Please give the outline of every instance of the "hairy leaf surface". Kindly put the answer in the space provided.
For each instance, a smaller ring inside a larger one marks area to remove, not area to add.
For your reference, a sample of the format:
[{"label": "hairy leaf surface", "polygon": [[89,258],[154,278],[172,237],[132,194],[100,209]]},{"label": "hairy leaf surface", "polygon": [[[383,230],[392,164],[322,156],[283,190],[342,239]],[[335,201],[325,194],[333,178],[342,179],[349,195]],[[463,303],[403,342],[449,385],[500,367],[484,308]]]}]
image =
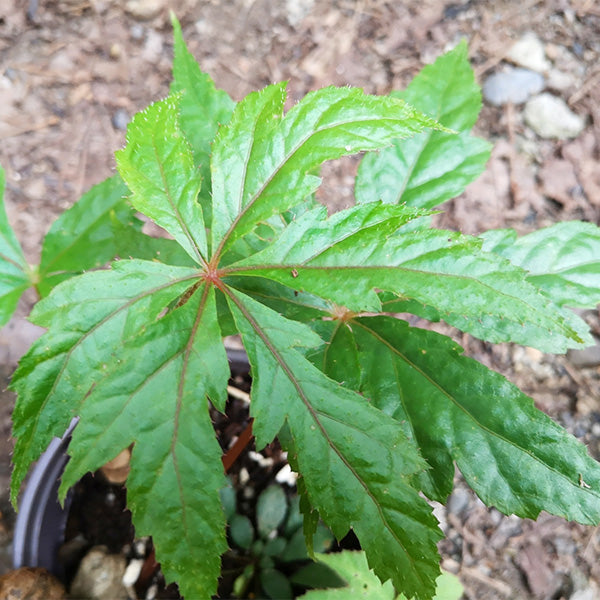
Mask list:
[{"label": "hairy leaf surface", "polygon": [[8,221],[4,206],[5,173],[0,166],[0,326],[4,325],[11,317],[23,292],[32,284],[29,274],[29,268],[26,262],[20,245]]},{"label": "hairy leaf surface", "polygon": [[164,100],[155,103],[136,115],[127,128],[127,146],[116,153],[117,166],[123,179],[133,194],[130,200],[135,208],[149,217],[171,234],[198,264],[207,258],[207,242],[202,210],[197,200],[202,181],[194,162],[192,151],[179,126],[179,96],[170,96]]},{"label": "hairy leaf surface", "polygon": [[155,319],[166,306],[191,286],[196,275],[194,269],[166,266],[159,263],[133,260],[114,263],[113,270],[94,272],[70,279],[57,286],[50,295],[35,306],[31,316],[33,322],[51,330],[33,344],[21,361],[10,386],[20,394],[13,414],[13,436],[17,438],[14,454],[14,467],[12,483],[12,497],[14,501],[30,463],[36,460],[54,436],[65,430],[73,416],[77,414],[81,402],[105,373],[115,350]]},{"label": "hairy leaf surface", "polygon": [[396,140],[392,146],[377,153],[367,154],[360,163],[355,186],[356,201],[360,203],[381,200],[387,203],[405,203],[410,206],[432,208],[462,193],[466,186],[481,174],[489,157],[491,146],[487,141],[471,136],[470,131],[475,122],[481,107],[481,92],[468,61],[468,50],[465,42],[461,42],[455,49],[437,59],[434,64],[426,66],[403,92],[393,92],[392,96],[401,98],[447,127],[459,132],[457,136],[445,132],[429,130],[406,140]]},{"label": "hairy leaf surface", "polygon": [[595,308],[600,302],[600,228],[590,223],[574,221],[555,224],[519,238],[513,230],[496,230],[487,232],[481,236],[484,240],[484,247],[487,251],[498,253],[529,272],[528,280],[534,285],[542,290],[559,305],[586,308]]},{"label": "hairy leaf surface", "polygon": [[[408,441],[394,421],[370,405],[365,399],[326,377],[298,351],[297,347],[313,346],[321,340],[305,325],[288,320],[239,293],[228,291],[230,304],[246,347],[254,375],[251,407],[258,447],[265,446],[286,421],[293,441],[294,463],[298,466],[310,502],[339,540],[351,528],[355,531],[373,569],[383,580],[392,579],[395,586],[421,598],[432,596],[439,569],[435,544],[440,535],[430,508],[409,483],[410,476],[420,470],[423,464],[414,446]],[[270,392],[277,388],[276,396]]]},{"label": "hairy leaf surface", "polygon": [[215,140],[211,165],[213,186],[213,247],[222,252],[236,239],[248,233],[259,223],[300,203],[318,188],[320,180],[314,173],[323,162],[362,151],[376,149],[390,144],[393,139],[410,136],[427,128],[439,127],[435,121],[426,117],[399,99],[364,95],[361,89],[330,87],[309,93],[282,118],[286,84],[271,85],[260,92],[251,94],[238,104],[228,125],[220,130]]},{"label": "hairy leaf surface", "polygon": [[225,523],[219,492],[226,483],[220,458],[222,453],[216,440],[206,401],[208,395],[220,409],[224,408],[229,367],[217,322],[214,290],[203,284],[186,303],[153,324],[118,350],[109,372],[87,395],[80,407],[80,422],[75,430],[70,448],[71,457],[64,474],[61,489],[63,494],[86,472],[96,470],[122,449],[134,444],[131,466],[132,470],[127,482],[128,507],[132,510],[137,536],[152,535],[162,569],[168,580],[177,580],[185,597],[208,598],[215,594],[220,570],[220,554],[226,550]]},{"label": "hairy leaf surface", "polygon": [[[336,214],[326,221],[318,211],[311,211],[295,221],[266,249],[235,264],[229,270],[237,276],[258,276],[275,280],[293,289],[316,295],[354,311],[378,311],[382,308],[375,289],[393,292],[405,300],[413,300],[436,309],[445,321],[474,335],[493,342],[514,341],[552,352],[560,352],[570,347],[579,347],[590,338],[585,329],[569,319],[526,280],[526,272],[494,254],[481,252],[481,240],[442,230],[420,230],[394,233],[394,228],[409,208],[368,203]],[[361,209],[369,208],[380,218],[387,228],[371,226],[371,221],[360,222]],[[396,209],[396,219],[386,221],[380,217]],[[346,222],[352,223],[355,229],[347,230]]]},{"label": "hairy leaf surface", "polygon": [[[535,519],[542,510],[584,523],[596,523],[600,517],[600,465],[588,455],[584,446],[533,405],[533,401],[502,376],[472,359],[462,356],[462,348],[448,338],[433,332],[409,327],[404,321],[382,316],[352,319],[347,325],[330,326],[331,336],[353,334],[357,346],[361,373],[360,389],[377,406],[399,422],[433,468],[421,474],[423,489],[431,498],[444,502],[453,487],[454,460],[468,483],[487,505],[496,507],[506,514],[514,514]],[[334,348],[333,352],[339,376],[344,364],[351,373],[357,366]]]},{"label": "hairy leaf surface", "polygon": [[180,24],[172,13],[171,20],[173,25],[174,37],[173,80],[170,88],[172,95],[181,94],[180,107],[180,121],[181,127],[190,143],[194,156],[194,162],[199,167],[202,184],[199,195],[199,201],[203,210],[204,222],[210,227],[212,212],[210,192],[210,161],[211,145],[220,125],[228,123],[235,104],[225,91],[216,89],[214,83],[208,74],[201,71],[199,65],[187,48],[182,35]]}]

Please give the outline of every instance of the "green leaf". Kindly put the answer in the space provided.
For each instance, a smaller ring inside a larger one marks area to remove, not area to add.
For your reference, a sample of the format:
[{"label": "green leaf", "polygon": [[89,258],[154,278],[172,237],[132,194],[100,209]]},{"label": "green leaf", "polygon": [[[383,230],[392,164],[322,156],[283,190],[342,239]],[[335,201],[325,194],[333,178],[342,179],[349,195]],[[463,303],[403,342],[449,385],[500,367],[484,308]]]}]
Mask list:
[{"label": "green leaf", "polygon": [[489,158],[491,147],[487,141],[469,135],[481,107],[481,92],[468,61],[468,49],[464,40],[455,49],[440,57],[431,65],[426,66],[415,78],[404,92],[393,92],[392,96],[401,98],[445,126],[460,133],[455,135],[440,131],[426,131],[406,140],[396,140],[392,146],[377,153],[368,153],[361,162],[355,185],[356,201],[360,203],[381,200],[386,203],[405,203],[410,206],[432,208],[458,195],[482,173]]},{"label": "green leaf", "polygon": [[30,268],[26,262],[20,245],[8,221],[4,206],[5,175],[3,170],[0,166],[0,326],[7,323],[11,317],[23,292],[33,284],[30,278]]},{"label": "green leaf", "polygon": [[38,287],[42,296],[46,296],[54,286],[64,279],[87,270],[102,266],[119,254],[118,248],[126,231],[125,224],[133,218],[132,210],[125,200],[128,190],[119,176],[113,176],[92,188],[54,222],[44,239],[39,270],[41,280]]},{"label": "green leaf", "polygon": [[[280,440],[297,465],[310,501],[337,538],[341,539],[351,527],[356,533],[376,573],[384,580],[391,578],[397,587],[424,599],[433,593],[435,579],[439,572],[436,542],[441,535],[429,506],[408,483],[408,479],[422,468],[423,464],[414,446],[408,441],[394,422],[358,395],[324,376],[296,348],[313,345],[319,338],[304,325],[286,319],[238,292],[227,290],[231,308],[250,360],[254,377],[251,395],[251,413],[254,419],[257,447],[265,446],[286,421],[293,441],[288,445],[280,434]],[[278,389],[277,396],[270,392]]]},{"label": "green leaf", "polygon": [[79,413],[80,404],[106,372],[116,350],[127,340],[156,318],[168,304],[190,287],[197,276],[195,269],[167,266],[152,262],[134,260],[116,262],[111,270],[88,273],[59,284],[49,296],[36,305],[30,317],[33,322],[50,330],[35,342],[21,360],[10,385],[19,394],[13,417],[13,435],[17,439],[13,458],[14,468],[11,489],[14,502],[21,483],[31,462],[37,459],[53,437],[64,431],[72,418]]},{"label": "green leaf", "polygon": [[365,552],[345,551],[342,552],[316,555],[319,562],[327,566],[343,579],[346,586],[322,590],[310,590],[300,597],[307,600],[341,600],[351,598],[370,600],[394,600],[397,595],[391,582],[382,583],[369,566]]},{"label": "green leaf", "polygon": [[129,191],[120,177],[116,175],[93,187],[53,223],[43,242],[38,287],[41,297],[47,296],[53,287],[72,276],[104,265],[116,257],[152,260],[160,258],[162,262],[186,266],[194,264],[175,241],[162,238],[152,238],[142,233],[143,223],[134,216],[134,211],[127,201]]},{"label": "green leaf", "polygon": [[[284,550],[280,555],[280,559],[285,562],[290,562],[294,561],[305,560],[309,558],[308,551],[303,530],[299,527],[291,537]],[[314,533],[313,546],[314,552],[325,552],[330,549],[334,540],[330,531],[325,527],[319,523]]]},{"label": "green leaf", "polygon": [[250,548],[254,539],[254,529],[250,520],[245,515],[235,514],[231,520],[230,527],[230,532],[233,542],[241,548],[246,550]]},{"label": "green leaf", "polygon": [[260,495],[257,501],[256,511],[257,527],[259,533],[264,539],[268,538],[271,533],[278,528],[285,518],[288,508],[286,495],[282,488],[277,484],[272,484],[265,489]]},{"label": "green leaf", "polygon": [[238,238],[247,234],[259,223],[300,203],[315,191],[321,180],[314,174],[322,162],[362,151],[384,147],[397,138],[410,136],[427,128],[439,127],[436,122],[425,117],[399,99],[364,95],[361,89],[330,87],[310,93],[282,118],[285,97],[285,83],[266,87],[262,92],[251,94],[238,104],[228,125],[220,129],[215,140],[211,166],[213,186],[213,246],[219,256]]},{"label": "green leaf", "polygon": [[228,477],[226,486],[221,489],[220,493],[221,501],[226,519],[229,520],[236,514],[236,492],[229,478]]},{"label": "green leaf", "polygon": [[226,550],[224,515],[219,491],[226,483],[220,458],[222,454],[209,416],[206,398],[217,399],[216,404],[223,408],[229,368],[217,321],[213,288],[203,284],[197,289],[184,305],[170,312],[123,345],[117,352],[108,374],[91,389],[79,405],[80,422],[75,430],[69,452],[71,457],[63,476],[60,493],[64,497],[68,489],[87,471],[93,471],[106,462],[116,451],[134,444],[130,473],[127,483],[128,506],[131,510],[137,536],[152,535],[159,562],[167,580],[177,580],[183,595],[191,597],[209,597],[216,592],[220,568],[220,554]]},{"label": "green leaf", "polygon": [[202,210],[196,199],[201,187],[201,177],[195,165],[192,151],[179,125],[179,96],[170,96],[164,100],[153,104],[135,116],[127,128],[127,146],[116,153],[117,166],[123,179],[133,194],[130,200],[135,208],[149,217],[171,234],[197,263],[202,263],[207,258],[207,242]]},{"label": "green leaf", "polygon": [[276,569],[265,569],[261,571],[260,576],[261,585],[268,598],[271,598],[277,600],[291,600],[293,597],[293,593],[291,584],[286,576]]},{"label": "green leaf", "polygon": [[294,573],[290,578],[291,583],[302,586],[306,588],[327,588],[342,587],[346,586],[346,582],[342,579],[331,569],[324,564],[319,562],[311,562]]},{"label": "green leaf", "polygon": [[173,81],[170,89],[172,95],[181,94],[180,107],[180,121],[181,127],[190,143],[194,156],[194,162],[199,168],[203,184],[198,198],[202,207],[205,222],[209,227],[212,213],[210,190],[210,161],[211,145],[219,127],[229,121],[235,104],[225,91],[217,90],[209,75],[202,72],[197,62],[187,48],[183,38],[180,25],[172,12],[171,14],[174,36]]},{"label": "green leaf", "polygon": [[555,224],[517,239],[516,233],[512,230],[496,230],[487,232],[481,236],[484,240],[484,250],[497,253],[529,272],[528,280],[540,289],[558,305],[585,308],[595,308],[600,302],[600,228],[590,223],[574,221]]},{"label": "green leaf", "polygon": [[[527,273],[499,256],[481,251],[481,240],[442,230],[393,231],[405,220],[410,220],[410,209],[400,206],[367,203],[335,214],[327,220],[320,211],[310,211],[288,226],[270,246],[228,268],[228,272],[236,276],[269,278],[300,292],[312,294],[355,312],[382,310],[376,290],[393,292],[403,300],[412,300],[435,309],[446,322],[483,339],[494,342],[512,341],[552,352],[559,352],[591,342],[587,328],[567,316],[526,280]],[[363,222],[365,208],[373,214]]]},{"label": "green leaf", "polygon": [[[472,359],[462,356],[462,348],[450,339],[437,333],[409,327],[404,321],[384,316],[352,319],[347,326],[355,337],[360,359],[362,379],[361,390],[373,404],[400,423],[406,435],[417,446],[432,468],[420,475],[423,489],[428,496],[443,502],[452,489],[455,462],[468,483],[488,506],[495,506],[504,513],[534,518],[543,510],[584,523],[597,523],[600,518],[600,465],[588,455],[584,446],[533,405],[533,401],[503,377]],[[340,354],[337,369],[344,358]],[[349,361],[348,368],[353,369],[355,364]],[[332,326],[332,336],[339,329]]]}]

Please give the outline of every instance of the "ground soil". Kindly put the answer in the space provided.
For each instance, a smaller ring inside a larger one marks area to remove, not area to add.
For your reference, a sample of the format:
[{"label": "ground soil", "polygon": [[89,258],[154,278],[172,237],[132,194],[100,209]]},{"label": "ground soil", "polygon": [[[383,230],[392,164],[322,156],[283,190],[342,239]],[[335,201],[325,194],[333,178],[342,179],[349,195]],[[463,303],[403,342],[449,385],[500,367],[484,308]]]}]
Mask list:
[{"label": "ground soil", "polygon": [[[124,124],[138,110],[168,93],[172,47],[168,7],[177,13],[192,52],[214,80],[237,100],[252,90],[282,79],[289,80],[290,104],[311,89],[331,84],[360,86],[377,94],[403,87],[422,66],[466,36],[479,82],[499,67],[516,38],[533,31],[544,43],[547,56],[572,74],[571,85],[557,93],[587,122],[584,130],[574,141],[542,140],[524,125],[521,107],[484,107],[476,131],[497,145],[486,171],[461,197],[446,206],[438,224],[471,233],[508,225],[523,233],[559,220],[582,219],[600,223],[600,9],[594,0],[507,1],[415,0],[388,3],[381,0],[171,0],[44,0],[2,0],[0,10],[0,163],[6,171],[8,213],[31,263],[38,262],[40,243],[51,222],[85,190],[114,172],[113,152],[124,144]],[[536,522],[503,516],[482,506],[457,479],[458,492],[447,509],[438,509],[449,539],[441,544],[445,568],[459,574],[469,599],[600,598],[600,532],[544,515]],[[591,453],[600,458],[600,367],[580,367],[574,357],[544,357],[531,350],[504,345],[494,349],[463,336],[460,340],[469,354],[504,373],[535,399],[536,403],[588,444]],[[0,573],[9,569],[13,516],[7,500],[11,395],[3,392],[0,408]],[[34,298],[25,297],[14,320],[0,332],[0,388],[4,389],[17,358],[39,331],[24,320]],[[337,209],[352,203],[352,176],[357,160],[347,159],[325,166],[321,199]],[[585,313],[599,335],[598,312]]]}]

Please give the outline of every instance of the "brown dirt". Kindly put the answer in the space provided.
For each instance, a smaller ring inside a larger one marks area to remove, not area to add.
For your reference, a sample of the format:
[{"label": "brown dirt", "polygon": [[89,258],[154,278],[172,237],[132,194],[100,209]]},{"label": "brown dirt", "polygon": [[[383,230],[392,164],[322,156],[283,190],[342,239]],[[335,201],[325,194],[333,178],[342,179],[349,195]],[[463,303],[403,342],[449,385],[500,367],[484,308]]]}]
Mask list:
[{"label": "brown dirt", "polygon": [[[369,92],[384,93],[404,86],[419,69],[464,36],[469,40],[471,59],[480,81],[497,67],[516,38],[531,30],[545,43],[547,55],[574,76],[572,86],[559,93],[573,110],[587,118],[587,127],[574,141],[541,141],[523,123],[521,107],[497,108],[485,105],[476,131],[497,144],[486,172],[462,197],[448,204],[439,224],[471,233],[508,225],[523,233],[552,222],[576,218],[600,223],[600,59],[600,10],[593,0],[448,1],[306,0],[173,0],[169,5],[180,18],[188,44],[202,66],[235,100],[271,82],[288,78],[291,103],[311,89],[331,84],[360,86]],[[88,188],[114,172],[113,152],[124,144],[123,119],[168,93],[172,47],[168,11],[164,7],[146,21],[122,8],[153,5],[147,0],[48,0],[39,4],[33,0],[2,0],[0,14],[0,161],[7,175],[7,209],[30,262],[37,262],[41,240],[54,218]],[[537,523],[505,518],[471,498],[465,512],[442,511],[448,527],[449,541],[442,543],[445,567],[458,573],[466,587],[466,598],[574,598],[578,590],[596,599],[600,593],[600,533],[544,515]],[[588,444],[598,458],[599,366],[581,369],[563,357],[542,358],[538,353],[505,345],[494,350],[466,337],[461,340],[471,355],[501,371],[536,399],[537,405],[559,419]],[[0,407],[0,424],[3,434],[0,450],[0,573],[9,569],[8,547],[12,519],[6,500],[9,449],[8,436],[11,395],[4,393]],[[18,318],[0,333],[1,386],[37,330],[23,319],[33,300],[29,297],[22,302]],[[321,197],[335,208],[351,204],[354,159],[347,159],[325,166]],[[598,313],[587,313],[598,334]]]}]

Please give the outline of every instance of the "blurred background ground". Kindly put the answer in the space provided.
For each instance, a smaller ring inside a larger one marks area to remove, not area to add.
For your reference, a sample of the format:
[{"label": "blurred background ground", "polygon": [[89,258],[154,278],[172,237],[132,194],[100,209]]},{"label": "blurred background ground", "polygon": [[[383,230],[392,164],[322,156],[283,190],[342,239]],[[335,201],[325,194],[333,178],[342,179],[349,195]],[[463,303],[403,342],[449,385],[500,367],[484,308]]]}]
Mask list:
[{"label": "blurred background ground", "polygon": [[[389,2],[378,0],[125,0],[2,0],[0,7],[0,163],[6,171],[8,213],[30,262],[37,262],[41,240],[54,219],[92,185],[114,172],[113,152],[123,145],[126,123],[136,111],[168,94],[172,48],[168,8],[178,15],[191,50],[207,73],[236,100],[274,81],[289,79],[290,104],[312,89],[332,84],[359,86],[374,94],[404,87],[421,67],[465,37],[478,80],[487,89],[477,133],[496,144],[486,173],[459,198],[446,206],[438,224],[469,233],[510,226],[523,233],[560,220],[581,219],[600,224],[600,5],[594,0],[555,0],[541,1],[413,0]],[[447,508],[437,509],[448,539],[440,544],[445,568],[459,574],[470,600],[487,598],[592,600],[600,597],[600,531],[544,515],[536,522],[509,517],[484,507],[458,480]],[[469,354],[504,373],[587,445],[594,456],[600,459],[600,360],[598,348],[564,357],[545,357],[530,349],[502,345],[494,349],[463,336],[460,340]],[[15,398],[3,390],[0,405],[0,573],[9,570],[13,517],[7,498],[10,463],[10,412]],[[0,388],[4,390],[18,358],[39,331],[24,319],[33,301],[29,296],[22,302],[17,316],[0,333]],[[355,157],[325,165],[321,199],[338,208],[351,204]],[[597,310],[584,314],[600,337]],[[516,79],[514,67],[525,67],[524,80]],[[538,121],[548,104],[549,117]],[[515,96],[502,97],[513,86]]]}]

